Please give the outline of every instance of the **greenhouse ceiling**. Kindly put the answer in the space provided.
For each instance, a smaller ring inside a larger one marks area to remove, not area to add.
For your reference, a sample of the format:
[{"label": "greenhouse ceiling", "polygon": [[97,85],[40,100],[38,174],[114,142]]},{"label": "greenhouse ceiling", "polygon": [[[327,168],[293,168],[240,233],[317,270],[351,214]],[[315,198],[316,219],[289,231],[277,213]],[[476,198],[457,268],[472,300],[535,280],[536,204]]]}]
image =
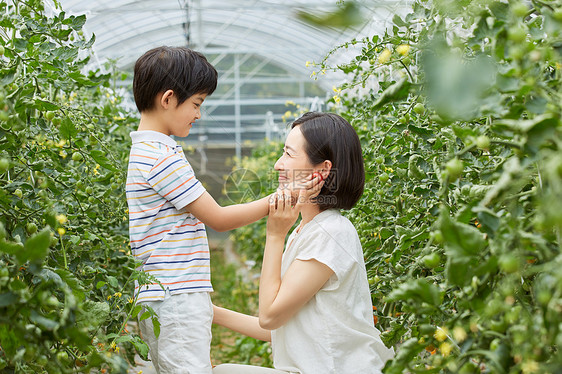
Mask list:
[{"label": "greenhouse ceiling", "polygon": [[[316,104],[322,102],[333,86],[344,78],[331,73],[313,81],[311,67],[307,67],[307,61],[320,61],[333,48],[356,37],[383,33],[395,13],[404,13],[410,0],[363,0],[354,2],[362,21],[352,26],[343,28],[314,26],[298,17],[297,12],[320,15],[335,11],[346,4],[340,0],[161,0],[157,1],[139,0],[59,0],[62,9],[69,14],[87,14],[86,33],[96,34],[93,63],[101,67],[107,60],[114,60],[120,70],[130,71],[137,58],[148,49],[161,45],[186,46],[204,53],[219,72],[219,87],[207,105],[207,109],[216,122],[220,122],[223,134],[225,128],[238,128],[237,141],[243,141],[242,132],[251,133],[253,127],[259,134],[266,121],[279,122],[285,112],[284,103],[290,101],[318,110],[322,108]],[[253,83],[270,88],[272,92],[264,94],[264,88],[243,89]],[[213,126],[207,126],[205,133],[213,132]],[[293,86],[284,90],[280,85]]]}]

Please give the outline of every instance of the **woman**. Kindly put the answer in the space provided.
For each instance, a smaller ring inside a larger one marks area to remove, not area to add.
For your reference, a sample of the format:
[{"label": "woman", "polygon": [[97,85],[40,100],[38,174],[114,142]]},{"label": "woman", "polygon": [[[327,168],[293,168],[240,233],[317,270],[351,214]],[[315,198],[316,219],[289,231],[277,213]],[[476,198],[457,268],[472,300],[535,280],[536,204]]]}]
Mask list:
[{"label": "woman", "polygon": [[[360,240],[352,223],[340,214],[339,209],[351,209],[363,194],[365,176],[360,142],[352,126],[340,116],[329,113],[307,113],[294,122],[285,142],[284,153],[274,166],[279,173],[279,189],[270,202],[267,236],[260,280],[258,317],[249,316],[215,306],[213,322],[252,337],[271,342],[275,369],[227,364],[214,367],[213,374],[258,373],[290,373],[313,374],[379,373],[385,362],[393,356],[393,350],[385,347],[373,323],[372,306]],[[318,196],[308,201],[302,189],[295,205],[290,194],[295,182],[312,173],[320,173],[325,182]],[[289,236],[285,251],[283,249],[286,235],[301,213],[301,223]]]}]

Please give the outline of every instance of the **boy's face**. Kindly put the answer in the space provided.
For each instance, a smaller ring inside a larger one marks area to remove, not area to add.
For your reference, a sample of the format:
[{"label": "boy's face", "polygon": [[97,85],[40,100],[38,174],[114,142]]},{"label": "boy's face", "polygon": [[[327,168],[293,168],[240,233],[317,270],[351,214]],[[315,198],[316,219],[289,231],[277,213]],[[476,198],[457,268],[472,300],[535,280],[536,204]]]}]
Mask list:
[{"label": "boy's face", "polygon": [[200,93],[201,94],[196,94],[190,97],[184,102],[178,106],[177,104],[177,100],[174,96],[170,106],[170,114],[171,116],[169,124],[169,134],[179,137],[187,137],[195,121],[201,118],[200,108],[208,94]]}]

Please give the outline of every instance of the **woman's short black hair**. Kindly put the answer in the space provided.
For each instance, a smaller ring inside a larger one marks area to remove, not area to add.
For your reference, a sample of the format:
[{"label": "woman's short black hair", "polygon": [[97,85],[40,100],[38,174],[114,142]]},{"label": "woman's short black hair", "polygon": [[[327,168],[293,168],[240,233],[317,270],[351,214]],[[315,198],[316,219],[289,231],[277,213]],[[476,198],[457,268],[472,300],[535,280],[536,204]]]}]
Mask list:
[{"label": "woman's short black hair", "polygon": [[195,94],[204,94],[211,95],[216,88],[218,75],[216,70],[201,53],[192,50],[186,47],[175,47],[161,46],[148,51],[137,60],[134,67],[133,90],[135,102],[139,112],[148,111],[154,108],[157,95],[168,90],[173,90],[177,97],[179,105]]},{"label": "woman's short black hair", "polygon": [[352,208],[361,197],[364,189],[365,177],[364,163],[360,141],[353,127],[342,117],[333,113],[313,112],[308,112],[293,122],[291,128],[299,127],[306,141],[305,151],[311,163],[317,165],[327,160],[332,161],[332,167],[323,187],[315,202],[319,205],[322,210],[333,208],[347,210]]}]

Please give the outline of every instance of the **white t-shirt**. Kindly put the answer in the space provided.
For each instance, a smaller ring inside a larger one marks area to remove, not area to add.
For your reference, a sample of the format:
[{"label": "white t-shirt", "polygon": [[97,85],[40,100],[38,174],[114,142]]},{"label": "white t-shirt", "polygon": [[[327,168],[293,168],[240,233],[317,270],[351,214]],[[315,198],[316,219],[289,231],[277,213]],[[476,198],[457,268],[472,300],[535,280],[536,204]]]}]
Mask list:
[{"label": "white t-shirt", "polygon": [[293,231],[287,241],[287,246],[283,255],[281,273],[283,277],[293,261],[314,259],[328,266],[335,272],[326,283],[302,309],[283,326],[272,331],[272,346],[275,369],[304,374],[363,374],[380,373],[384,363],[394,355],[394,351],[386,347],[379,337],[380,333],[374,326],[371,299],[360,240],[352,223],[337,210],[331,209],[322,212],[301,228],[300,232]]},{"label": "white t-shirt", "polygon": [[373,320],[373,310],[361,244],[355,228],[349,220],[341,215],[338,210],[332,209],[322,212],[301,228],[300,232],[293,231],[288,239],[281,266],[281,277],[294,261],[315,259],[327,266],[335,272],[326,283],[299,312],[284,325],[271,333],[274,365],[276,369],[303,374],[363,374],[380,373],[385,362],[394,356],[394,350],[386,347],[379,337],[380,331],[375,328]]}]

